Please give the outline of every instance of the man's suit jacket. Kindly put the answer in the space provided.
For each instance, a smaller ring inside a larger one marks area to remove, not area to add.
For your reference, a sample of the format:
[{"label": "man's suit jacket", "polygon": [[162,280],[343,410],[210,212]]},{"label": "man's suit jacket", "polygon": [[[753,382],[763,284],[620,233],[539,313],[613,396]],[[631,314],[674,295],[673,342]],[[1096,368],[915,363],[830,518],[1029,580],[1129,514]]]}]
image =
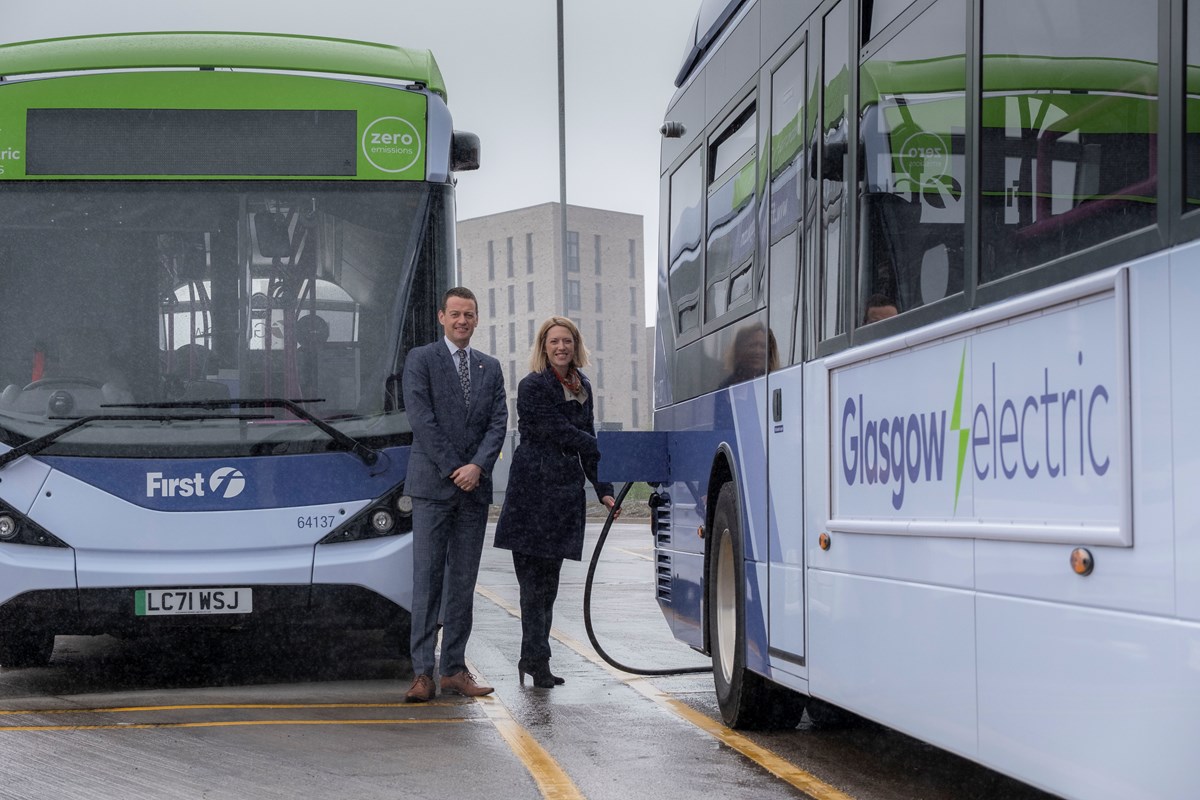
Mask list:
[{"label": "man's suit jacket", "polygon": [[492,503],[492,470],[504,442],[508,416],[505,390],[499,361],[474,349],[470,351],[469,364],[471,379],[469,408],[465,403],[455,361],[444,339],[411,350],[405,359],[403,385],[404,403],[414,437],[405,484],[405,494],[425,499],[450,500],[460,491],[448,477],[458,468],[469,463],[477,465],[482,471],[479,486],[467,495],[482,503]]}]

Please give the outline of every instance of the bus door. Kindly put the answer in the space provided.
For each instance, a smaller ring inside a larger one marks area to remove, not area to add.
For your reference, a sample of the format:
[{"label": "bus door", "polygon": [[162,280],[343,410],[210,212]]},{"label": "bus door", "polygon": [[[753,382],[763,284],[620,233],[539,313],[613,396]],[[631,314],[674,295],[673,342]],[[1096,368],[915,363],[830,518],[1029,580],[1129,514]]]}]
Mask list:
[{"label": "bus door", "polygon": [[805,616],[803,525],[804,517],[802,424],[802,360],[795,344],[803,338],[797,334],[801,254],[805,240],[802,208],[806,205],[805,156],[805,98],[810,92],[807,85],[806,47],[800,31],[764,69],[762,79],[770,94],[769,147],[761,148],[769,159],[765,222],[766,238],[768,332],[767,433],[769,499],[768,548],[769,639],[771,667],[804,676]]},{"label": "bus door", "polygon": [[769,373],[767,381],[769,517],[768,530],[769,652],[774,667],[802,672],[805,651],[804,562],[803,533],[804,507],[802,430],[802,366],[796,366]]}]

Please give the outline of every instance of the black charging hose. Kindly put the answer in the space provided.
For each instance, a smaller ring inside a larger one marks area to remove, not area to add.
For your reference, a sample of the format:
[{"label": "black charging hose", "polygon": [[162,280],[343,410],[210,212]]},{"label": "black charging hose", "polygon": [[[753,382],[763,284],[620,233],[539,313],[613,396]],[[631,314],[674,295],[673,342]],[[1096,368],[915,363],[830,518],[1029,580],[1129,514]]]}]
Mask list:
[{"label": "black charging hose", "polygon": [[591,596],[594,576],[602,550],[616,515],[619,511],[625,498],[633,483],[624,483],[615,500],[614,506],[610,510],[595,547],[591,558],[585,584],[583,603],[583,613],[587,635],[593,647],[603,660],[615,668],[632,674],[650,676],[659,676],[711,672],[711,666],[652,669],[632,667],[619,662],[607,653],[599,643],[593,629],[591,614]]}]

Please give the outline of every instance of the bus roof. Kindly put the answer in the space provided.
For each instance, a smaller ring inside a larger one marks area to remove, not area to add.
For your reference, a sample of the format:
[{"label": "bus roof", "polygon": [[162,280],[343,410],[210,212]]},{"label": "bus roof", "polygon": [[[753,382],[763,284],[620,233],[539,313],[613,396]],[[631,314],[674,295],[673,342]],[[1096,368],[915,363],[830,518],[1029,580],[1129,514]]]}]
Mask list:
[{"label": "bus roof", "polygon": [[675,87],[681,87],[701,60],[709,47],[723,30],[725,26],[745,0],[701,0],[696,19],[692,23],[685,46],[684,57],[675,80]]},{"label": "bus roof", "polygon": [[445,99],[446,93],[443,78],[431,52],[375,43],[320,37],[282,34],[225,32],[149,32],[81,36],[12,43],[0,45],[0,76],[137,68],[239,68],[343,74],[419,82]]}]

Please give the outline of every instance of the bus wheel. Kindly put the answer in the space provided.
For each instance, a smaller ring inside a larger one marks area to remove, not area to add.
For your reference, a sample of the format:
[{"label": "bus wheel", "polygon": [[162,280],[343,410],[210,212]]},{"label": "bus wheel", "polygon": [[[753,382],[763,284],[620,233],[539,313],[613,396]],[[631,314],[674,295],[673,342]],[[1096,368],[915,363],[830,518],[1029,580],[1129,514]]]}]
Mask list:
[{"label": "bus wheel", "polygon": [[49,664],[54,647],[55,637],[53,633],[37,630],[0,632],[0,666],[11,668],[41,667]]},{"label": "bus wheel", "polygon": [[731,728],[794,728],[800,722],[807,698],[769,681],[745,667],[746,638],[745,567],[736,492],[732,482],[720,487],[712,525],[712,548],[710,553],[708,573],[709,632],[716,695],[723,719]]}]

